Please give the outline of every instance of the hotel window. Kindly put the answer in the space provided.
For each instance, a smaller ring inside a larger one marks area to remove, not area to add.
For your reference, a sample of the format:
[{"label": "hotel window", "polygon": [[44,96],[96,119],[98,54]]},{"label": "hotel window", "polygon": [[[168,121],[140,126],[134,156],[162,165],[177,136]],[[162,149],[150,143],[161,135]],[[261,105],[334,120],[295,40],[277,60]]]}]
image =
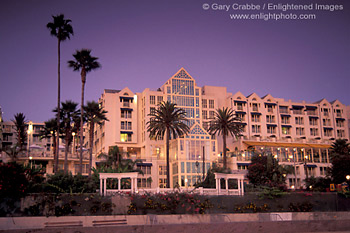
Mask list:
[{"label": "hotel window", "polygon": [[332,137],[332,129],[326,129],[325,127],[324,132],[324,136],[327,137]]},{"label": "hotel window", "polygon": [[267,105],[267,109],[269,113],[273,113],[273,106],[271,105]]},{"label": "hotel window", "polygon": [[287,106],[280,106],[279,109],[281,114],[288,114],[289,113],[288,108]]},{"label": "hotel window", "polygon": [[195,89],[195,95],[198,96],[199,96],[199,89],[197,89],[199,88]]},{"label": "hotel window", "polygon": [[344,127],[344,121],[340,120],[336,120],[336,126],[339,127]]},{"label": "hotel window", "polygon": [[307,115],[317,115],[317,113],[315,109],[308,109],[307,111]]},{"label": "hotel window", "polygon": [[212,141],[212,152],[215,152],[216,150],[216,146],[214,141]]},{"label": "hotel window", "polygon": [[289,135],[290,133],[290,128],[288,127],[282,127],[282,134],[285,135]]},{"label": "hotel window", "polygon": [[343,130],[337,130],[337,136],[338,138],[342,138],[345,137],[345,131]]},{"label": "hotel window", "polygon": [[302,136],[300,135],[305,135],[305,131],[304,128],[300,127],[296,127],[296,135]]},{"label": "hotel window", "polygon": [[150,107],[150,114],[155,114],[156,110],[156,108],[152,107]]},{"label": "hotel window", "polygon": [[282,124],[290,124],[290,117],[284,116],[281,117]]},{"label": "hotel window", "polygon": [[323,119],[323,126],[331,126],[331,120],[329,119]]},{"label": "hotel window", "polygon": [[122,121],[121,124],[121,129],[124,130],[132,130],[132,122]]},{"label": "hotel window", "polygon": [[137,168],[142,171],[144,175],[150,175],[151,173],[151,168],[152,167],[148,166],[137,165]]},{"label": "hotel window", "polygon": [[126,110],[121,110],[121,118],[132,118],[132,111]]},{"label": "hotel window", "polygon": [[252,133],[260,133],[260,127],[261,129],[260,125],[252,125]]},{"label": "hotel window", "polygon": [[245,121],[245,115],[243,114],[236,114],[238,118],[240,118],[241,121]]},{"label": "hotel window", "polygon": [[252,115],[252,122],[260,122],[260,115]]},{"label": "hotel window", "polygon": [[146,178],[138,178],[137,180],[137,184],[138,188],[151,188],[151,180]]},{"label": "hotel window", "polygon": [[298,125],[303,125],[304,123],[303,117],[295,117],[295,123]]},{"label": "hotel window", "polygon": [[157,104],[161,104],[159,103],[163,102],[163,96],[157,96]]},{"label": "hotel window", "polygon": [[130,134],[122,133],[120,134],[121,142],[127,142],[132,141],[132,135]]},{"label": "hotel window", "polygon": [[209,108],[214,108],[214,100],[209,100]]},{"label": "hotel window", "polygon": [[303,110],[301,109],[293,109],[293,114],[298,115],[303,115]]},{"label": "hotel window", "polygon": [[209,111],[209,119],[214,119],[215,113],[215,111]]},{"label": "hotel window", "polygon": [[269,123],[275,123],[275,116],[271,115],[267,115],[266,118],[266,122]]},{"label": "hotel window", "polygon": [[318,136],[318,129],[316,128],[310,128],[310,135],[313,136]]},{"label": "hotel window", "polygon": [[327,169],[327,167],[320,167],[320,175],[326,175]]},{"label": "hotel window", "polygon": [[323,112],[325,117],[328,117],[329,116],[329,112],[327,108],[323,108]]},{"label": "hotel window", "polygon": [[310,118],[309,120],[309,124],[313,126],[317,126],[317,124],[318,120],[315,118]]},{"label": "hotel window", "polygon": [[342,117],[342,114],[340,109],[337,109],[336,112],[336,117]]},{"label": "hotel window", "polygon": [[155,105],[155,96],[151,95],[150,98],[150,103],[151,105]]},{"label": "hotel window", "polygon": [[204,120],[208,119],[208,115],[206,110],[202,110],[202,117]]},{"label": "hotel window", "polygon": [[159,188],[166,188],[167,183],[167,179],[165,178],[160,178],[159,181]]},{"label": "hotel window", "polygon": [[207,108],[207,100],[206,99],[202,99],[202,108]]},{"label": "hotel window", "polygon": [[170,94],[171,92],[171,87],[169,86],[167,86],[167,94]]},{"label": "hotel window", "polygon": [[276,127],[271,126],[267,126],[267,133],[270,134],[275,134],[276,132]]},{"label": "hotel window", "polygon": [[236,106],[238,111],[243,111],[243,103],[235,103]]},{"label": "hotel window", "polygon": [[253,103],[252,105],[253,107],[253,111],[258,111],[258,104],[257,103]]}]

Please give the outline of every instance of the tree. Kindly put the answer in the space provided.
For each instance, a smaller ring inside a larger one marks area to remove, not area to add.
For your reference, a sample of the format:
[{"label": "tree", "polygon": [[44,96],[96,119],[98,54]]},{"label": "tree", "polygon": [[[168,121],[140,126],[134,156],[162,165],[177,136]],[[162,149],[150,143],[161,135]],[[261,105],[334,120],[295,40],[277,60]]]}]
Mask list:
[{"label": "tree", "polygon": [[337,139],[332,145],[330,151],[330,158],[332,165],[330,169],[330,173],[333,181],[334,183],[339,184],[345,181],[346,181],[346,176],[350,174],[350,145],[343,139]]},{"label": "tree", "polygon": [[73,125],[76,118],[79,118],[80,111],[78,110],[77,109],[78,104],[72,101],[68,100],[69,101],[62,102],[61,116],[62,120],[63,130],[63,134],[65,142],[65,152],[64,169],[64,173],[68,173],[68,154],[70,145],[73,139],[73,138],[72,134],[74,129]]},{"label": "tree", "polygon": [[248,173],[247,177],[251,183],[257,186],[281,187],[285,186],[285,175],[289,173],[290,169],[282,167],[278,162],[272,155],[273,154],[261,155],[254,154],[251,160],[251,164],[248,167]]},{"label": "tree", "polygon": [[[105,160],[105,162],[103,163],[106,168],[117,169],[118,167],[121,163],[123,155],[124,154],[120,151],[118,146],[113,146],[109,148],[108,154],[102,153],[97,157],[100,158],[104,158]],[[127,152],[126,155],[128,156]]]},{"label": "tree", "polygon": [[[47,121],[44,122],[45,125],[44,126],[40,133],[40,137],[41,139],[46,138],[52,138],[53,146],[53,153],[54,157],[55,158],[57,154],[56,151],[58,151],[56,136],[57,136],[57,124],[56,119],[52,118]],[[54,164],[56,160],[54,158],[54,162]],[[57,156],[57,160],[58,162],[58,158]]]},{"label": "tree", "polygon": [[18,113],[14,115],[14,120],[12,120],[15,126],[17,142],[16,141],[16,146],[23,150],[25,143],[25,142],[27,138],[27,133],[25,129],[26,127],[26,122],[25,115],[22,113]]},{"label": "tree", "polygon": [[[63,14],[61,14],[56,16],[52,16],[53,20],[53,21],[48,23],[46,26],[50,31],[51,35],[57,38],[58,42],[58,89],[57,108],[58,112],[57,117],[57,124],[56,122],[57,128],[57,135],[59,135],[60,119],[60,65],[60,46],[61,42],[71,38],[69,37],[74,34],[73,33],[73,29],[71,25],[71,20],[67,19],[65,19]],[[56,173],[58,166],[59,150],[56,150],[54,157],[54,173]],[[57,147],[59,147],[59,137],[57,137],[56,142]]]},{"label": "tree", "polygon": [[227,152],[226,139],[229,134],[234,137],[239,137],[241,132],[242,128],[241,124],[239,124],[241,120],[239,117],[237,117],[233,110],[228,108],[224,108],[222,109],[217,109],[215,113],[214,117],[215,118],[210,121],[209,133],[213,135],[217,134],[220,135],[221,133],[223,140],[223,165],[224,169],[227,169],[227,158],[226,154]]},{"label": "tree", "polygon": [[76,53],[72,56],[76,59],[74,60],[69,60],[68,63],[69,67],[73,68],[73,71],[80,71],[81,77],[82,86],[81,97],[81,106],[80,137],[80,166],[79,173],[82,174],[83,156],[83,122],[84,108],[83,110],[84,102],[84,90],[86,81],[86,77],[87,73],[100,67],[100,65],[97,61],[98,58],[96,57],[91,56],[91,50],[83,49],[79,51],[77,49]]},{"label": "tree", "polygon": [[162,102],[156,110],[148,115],[150,119],[147,123],[147,130],[149,133],[150,138],[156,137],[156,140],[159,136],[163,138],[165,133],[166,137],[166,151],[167,183],[167,188],[170,188],[170,177],[169,146],[170,136],[175,139],[177,136],[181,136],[189,132],[189,126],[184,122],[187,122],[186,116],[186,112],[180,108],[176,108],[176,104],[171,103],[169,101],[165,102]]},{"label": "tree", "polygon": [[106,111],[99,107],[99,104],[93,101],[91,102],[87,102],[87,106],[84,106],[84,110],[88,124],[89,124],[89,143],[90,147],[89,154],[89,168],[88,175],[91,176],[92,160],[93,143],[94,139],[94,128],[95,124],[101,125],[104,121],[108,120],[106,116],[107,111]]}]

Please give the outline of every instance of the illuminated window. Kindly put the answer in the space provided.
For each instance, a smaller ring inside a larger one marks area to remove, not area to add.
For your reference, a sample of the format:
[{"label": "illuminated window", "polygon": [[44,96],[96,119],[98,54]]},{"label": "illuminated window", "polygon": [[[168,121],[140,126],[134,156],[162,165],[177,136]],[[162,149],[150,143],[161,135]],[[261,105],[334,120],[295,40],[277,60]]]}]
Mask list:
[{"label": "illuminated window", "polygon": [[127,142],[132,141],[132,135],[130,134],[122,133],[120,134],[121,142]]}]

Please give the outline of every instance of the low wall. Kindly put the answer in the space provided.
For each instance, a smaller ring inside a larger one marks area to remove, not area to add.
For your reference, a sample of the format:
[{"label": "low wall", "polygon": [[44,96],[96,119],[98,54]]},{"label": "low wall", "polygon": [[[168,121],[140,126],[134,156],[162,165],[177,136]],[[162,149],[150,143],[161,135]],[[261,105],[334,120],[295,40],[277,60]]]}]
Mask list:
[{"label": "low wall", "polygon": [[291,222],[295,221],[302,222],[310,222],[314,221],[319,222],[328,221],[332,222],[337,221],[344,222],[348,222],[350,228],[350,212],[320,212],[298,213],[285,212],[283,213],[261,213],[253,214],[249,213],[243,214],[217,214],[195,215],[125,215],[103,216],[75,216],[53,217],[12,217],[0,218],[0,230],[32,229],[71,228],[79,228],[119,226],[152,226],[169,225],[196,224],[200,225],[204,224],[235,223],[250,222],[248,225],[252,223],[259,223],[266,222],[270,223],[279,222]]}]

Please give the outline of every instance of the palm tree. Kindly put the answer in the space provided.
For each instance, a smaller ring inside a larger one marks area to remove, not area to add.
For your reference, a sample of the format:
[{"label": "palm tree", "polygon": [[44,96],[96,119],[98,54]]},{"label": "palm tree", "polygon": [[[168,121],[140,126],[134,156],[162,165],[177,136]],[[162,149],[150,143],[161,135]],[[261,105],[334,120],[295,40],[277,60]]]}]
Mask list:
[{"label": "palm tree", "polygon": [[226,151],[227,153],[226,139],[229,134],[234,137],[236,137],[240,136],[240,135],[242,128],[241,124],[239,124],[241,120],[240,118],[236,116],[233,110],[228,108],[224,108],[222,109],[217,109],[215,112],[214,118],[210,121],[209,133],[213,135],[217,134],[220,135],[221,133],[223,140],[223,165],[224,169],[227,169],[227,160]]},{"label": "palm tree", "polygon": [[108,121],[107,117],[106,116],[107,111],[106,111],[99,107],[99,104],[94,101],[90,102],[87,102],[87,106],[84,106],[84,110],[87,121],[89,125],[89,143],[90,147],[89,154],[90,154],[89,159],[89,168],[88,175],[91,176],[92,160],[93,143],[94,139],[94,128],[95,124],[101,125],[103,121]]},{"label": "palm tree", "polygon": [[155,111],[147,115],[151,117],[147,124],[148,125],[147,130],[149,133],[150,138],[157,138],[158,136],[163,137],[166,133],[166,149],[167,183],[167,188],[170,188],[170,175],[169,152],[169,146],[170,136],[172,135],[174,139],[178,136],[181,136],[189,132],[189,127],[185,122],[187,121],[186,116],[186,112],[180,108],[176,108],[176,104],[166,101],[168,102],[162,102],[159,106]]},{"label": "palm tree", "polygon": [[23,149],[25,142],[27,138],[27,133],[25,130],[25,126],[26,122],[25,115],[22,113],[18,113],[14,115],[14,120],[11,121],[15,124],[17,141],[16,146],[16,147],[20,147],[18,148]]},{"label": "palm tree", "polygon": [[91,50],[85,49],[83,49],[79,51],[77,49],[76,53],[72,56],[76,59],[68,61],[69,67],[73,68],[74,71],[81,71],[82,90],[81,95],[81,106],[80,137],[80,167],[79,171],[80,175],[82,172],[83,149],[82,151],[83,144],[83,122],[84,108],[83,110],[84,102],[84,91],[86,80],[86,75],[87,73],[100,67],[100,65],[97,61],[98,57],[94,57],[90,56]]},{"label": "palm tree", "polygon": [[[53,18],[53,22],[49,22],[46,26],[50,31],[50,34],[58,39],[58,91],[57,108],[58,112],[57,117],[57,124],[56,122],[57,128],[57,135],[59,135],[60,119],[60,46],[61,42],[70,39],[70,35],[73,35],[73,29],[71,25],[71,20],[67,19],[65,19],[63,14],[61,14],[56,16],[52,16]],[[58,156],[59,158],[58,151],[60,150],[56,150],[56,152],[54,156],[54,173],[56,173],[58,166]],[[57,147],[59,147],[59,138],[58,136],[56,140]]]},{"label": "palm tree", "polygon": [[[45,125],[44,126],[40,133],[40,137],[41,139],[46,138],[52,138],[53,146],[53,154],[55,159],[56,153],[57,149],[58,151],[56,137],[57,130],[56,119],[53,118],[49,120],[44,122]],[[54,165],[55,167],[55,164]]]},{"label": "palm tree", "polygon": [[127,158],[129,155],[128,153],[122,153],[119,149],[119,147],[117,146],[113,146],[109,148],[108,154],[102,153],[98,155],[98,158],[104,158],[105,160],[104,164],[106,168],[110,168],[116,170],[118,169],[122,162],[121,162],[123,158],[123,154],[126,154]]},{"label": "palm tree", "polygon": [[65,153],[64,168],[64,172],[67,173],[68,171],[68,155],[69,147],[73,139],[72,133],[73,131],[72,123],[73,124],[75,119],[79,117],[80,110],[77,110],[78,103],[68,100],[69,101],[62,102],[61,116],[64,130],[63,135],[64,135],[65,143]]}]

